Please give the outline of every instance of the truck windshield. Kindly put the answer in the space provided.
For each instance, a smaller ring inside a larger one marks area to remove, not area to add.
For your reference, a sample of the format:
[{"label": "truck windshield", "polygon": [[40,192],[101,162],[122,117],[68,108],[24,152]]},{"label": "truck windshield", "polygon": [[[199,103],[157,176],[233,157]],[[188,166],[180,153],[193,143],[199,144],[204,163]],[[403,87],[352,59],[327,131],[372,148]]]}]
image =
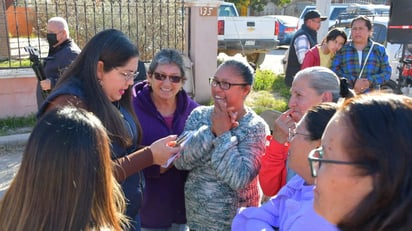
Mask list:
[{"label": "truck windshield", "polygon": [[231,16],[229,17],[237,16],[237,15],[233,7],[225,5],[220,5],[218,12],[218,15],[221,16]]}]

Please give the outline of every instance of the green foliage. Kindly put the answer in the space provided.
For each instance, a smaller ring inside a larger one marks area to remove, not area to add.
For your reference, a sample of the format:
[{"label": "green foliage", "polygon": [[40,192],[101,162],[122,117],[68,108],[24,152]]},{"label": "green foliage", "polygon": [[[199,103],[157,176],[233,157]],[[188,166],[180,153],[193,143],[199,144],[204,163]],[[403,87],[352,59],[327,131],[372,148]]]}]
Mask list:
[{"label": "green foliage", "polygon": [[227,0],[227,2],[231,2],[235,4],[238,9],[242,6],[246,6],[255,11],[259,11],[257,12],[263,11],[265,6],[270,2],[271,2],[278,6],[282,6],[287,4],[291,2],[291,0]]},{"label": "green foliage", "polygon": [[290,93],[289,89],[285,84],[284,78],[284,74],[283,74],[276,76],[273,82],[272,89],[273,92],[281,97],[285,98],[287,101],[290,97]]},{"label": "green foliage", "polygon": [[1,61],[0,63],[0,67],[6,67],[4,68],[15,67],[31,67],[31,63],[29,59],[23,59],[21,60],[11,60]]},{"label": "green foliage", "polygon": [[272,71],[268,70],[263,70],[257,69],[256,72],[254,80],[253,89],[253,90],[257,91],[262,90],[266,90],[270,91],[272,87],[272,85],[275,79],[275,75]]},{"label": "green foliage", "polygon": [[35,114],[30,114],[30,115],[23,117],[9,117],[1,119],[0,120],[0,135],[5,135],[12,134],[17,132],[18,134],[18,131],[14,131],[22,128],[29,127],[31,128],[35,126],[36,120]]},{"label": "green foliage", "polygon": [[258,114],[266,110],[275,110],[283,112],[287,109],[287,102],[282,98],[275,98],[271,92],[262,90],[264,91],[257,91],[252,93],[248,98],[245,103],[246,105],[250,107]]}]

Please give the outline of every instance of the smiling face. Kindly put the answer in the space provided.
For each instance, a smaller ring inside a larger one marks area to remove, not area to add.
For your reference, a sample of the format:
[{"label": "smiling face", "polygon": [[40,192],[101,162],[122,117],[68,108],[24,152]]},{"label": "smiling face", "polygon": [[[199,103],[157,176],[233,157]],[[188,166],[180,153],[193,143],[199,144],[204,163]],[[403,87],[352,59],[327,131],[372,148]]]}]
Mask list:
[{"label": "smiling face", "polygon": [[298,122],[309,109],[313,106],[323,102],[323,94],[318,94],[310,85],[310,78],[306,77],[301,77],[294,80],[292,84],[291,90],[291,96],[288,105],[291,110],[291,116],[294,121]]},{"label": "smiling face", "polygon": [[[163,81],[161,80],[157,80],[153,74],[148,76],[148,81],[150,82],[153,92],[152,96],[154,99],[154,101],[174,101],[176,96],[183,86],[183,81],[176,83],[170,81],[170,77],[166,77]],[[179,67],[175,64],[171,63],[172,64],[159,64],[154,71],[154,73],[158,73],[162,75],[171,76],[178,76],[183,77]]]},{"label": "smiling face", "polygon": [[133,78],[129,78],[126,81],[125,73],[132,75],[136,73],[138,61],[138,57],[134,57],[129,59],[124,66],[120,66],[113,68],[107,72],[104,71],[104,63],[101,61],[98,62],[97,71],[97,75],[101,86],[104,92],[108,98],[111,102],[119,101],[125,92],[133,83]]},{"label": "smiling face", "polygon": [[[222,88],[218,85],[215,87],[211,86],[211,95],[215,101],[222,100],[226,101],[227,107],[234,107],[235,111],[239,111],[243,109],[245,99],[250,90],[250,85],[232,85],[229,89],[225,90],[221,89]],[[241,75],[236,71],[234,67],[230,66],[222,66],[215,72],[214,79],[220,82],[226,82],[232,84],[243,84],[246,82]]]},{"label": "smiling face", "polygon": [[[359,174],[359,167],[351,164],[336,164],[323,162],[318,171],[318,175],[316,179],[316,187],[314,191],[314,208],[316,212],[325,218],[330,222],[336,224],[342,220],[342,218],[358,205],[363,198],[373,189],[373,181],[370,175],[363,176]],[[333,160],[351,162],[347,154],[347,149],[344,145],[350,135],[350,129],[345,123],[344,119],[339,112],[330,121],[322,138],[322,145],[324,153],[323,159],[328,160]]]}]

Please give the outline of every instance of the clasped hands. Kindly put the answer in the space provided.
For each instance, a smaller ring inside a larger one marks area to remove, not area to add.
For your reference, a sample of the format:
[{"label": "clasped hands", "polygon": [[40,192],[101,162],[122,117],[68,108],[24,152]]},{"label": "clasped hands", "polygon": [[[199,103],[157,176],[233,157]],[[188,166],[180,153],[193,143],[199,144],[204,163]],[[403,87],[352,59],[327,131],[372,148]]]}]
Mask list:
[{"label": "clasped hands", "polygon": [[361,94],[362,93],[366,90],[370,88],[370,83],[368,79],[364,78],[358,78],[355,83],[354,88],[355,93],[357,94]]}]

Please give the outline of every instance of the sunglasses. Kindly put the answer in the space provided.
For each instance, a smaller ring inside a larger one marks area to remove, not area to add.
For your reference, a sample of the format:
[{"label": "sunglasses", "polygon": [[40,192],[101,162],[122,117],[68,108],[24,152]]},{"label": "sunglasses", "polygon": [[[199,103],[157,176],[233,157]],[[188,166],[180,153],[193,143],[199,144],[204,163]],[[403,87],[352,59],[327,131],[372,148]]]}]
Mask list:
[{"label": "sunglasses", "polygon": [[181,76],[165,75],[157,72],[153,72],[152,75],[156,80],[163,81],[167,78],[168,78],[170,82],[175,83],[180,83],[182,79],[182,77]]}]

